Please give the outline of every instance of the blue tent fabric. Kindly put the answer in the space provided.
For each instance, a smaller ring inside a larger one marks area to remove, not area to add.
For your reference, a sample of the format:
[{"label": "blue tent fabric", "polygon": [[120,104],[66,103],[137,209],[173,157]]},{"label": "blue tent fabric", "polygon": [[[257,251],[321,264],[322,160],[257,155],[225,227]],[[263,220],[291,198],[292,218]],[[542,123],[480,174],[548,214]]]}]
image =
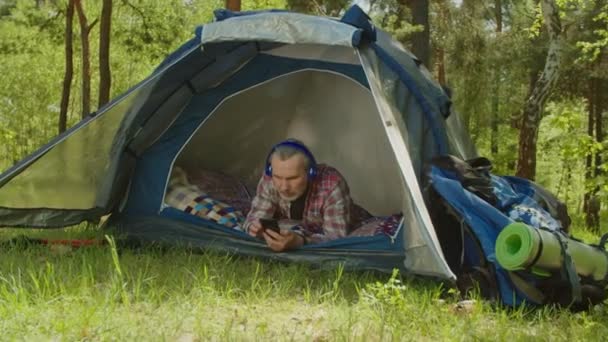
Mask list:
[{"label": "blue tent fabric", "polygon": [[[494,266],[502,302],[510,306],[518,306],[524,303],[539,305],[544,303],[539,303],[517,289],[511,281],[507,270],[501,267],[496,258],[495,251],[497,237],[504,228],[515,221],[522,222],[536,228],[560,229],[560,227],[549,227],[538,225],[539,221],[555,225],[555,220],[531,198],[526,195],[526,190],[519,182],[519,188],[509,181],[517,180],[512,177],[502,177],[491,175],[494,192],[498,199],[496,208],[464,188],[454,173],[432,166],[429,175],[432,186],[441,196],[459,215],[474,233],[479,241],[485,257]],[[515,204],[531,210],[532,214],[513,217],[509,217],[509,212]],[[467,248],[473,248],[465,245],[465,255]],[[533,283],[534,279],[528,279]],[[473,259],[468,262],[475,262]]]},{"label": "blue tent fabric", "polygon": [[[401,236],[402,232],[400,230],[397,236],[391,237],[381,234],[369,237],[349,237],[336,240],[319,243],[312,245],[307,245],[302,248],[305,250],[310,250],[330,248],[337,248],[351,250],[374,251],[392,251],[397,252],[402,251],[403,245]],[[211,221],[184,212],[167,206],[161,213],[162,217],[172,218],[202,226],[206,226],[211,228],[218,229],[225,233],[251,241],[260,242],[259,240],[254,238],[243,232],[235,229],[231,229]]]},{"label": "blue tent fabric", "polygon": [[195,36],[182,45],[180,47],[170,54],[156,67],[155,72],[157,72],[163,69],[168,65],[169,65],[173,62],[178,60],[184,55],[196,48],[200,48],[201,44],[200,44],[202,29],[203,31],[203,26],[200,26],[195,29]]},{"label": "blue tent fabric", "polygon": [[478,238],[486,258],[495,265],[497,281],[501,298],[504,303],[511,306],[515,306],[519,305],[527,299],[522,293],[513,288],[506,271],[497,262],[495,254],[495,243],[499,233],[506,226],[512,222],[511,220],[495,208],[474,194],[464,189],[453,173],[432,166],[430,174],[430,180],[433,187],[454,209],[469,226]]},{"label": "blue tent fabric", "polygon": [[[230,229],[171,208],[166,208],[161,216],[139,216],[127,215],[117,218],[115,225],[119,234],[125,234],[128,238],[143,242],[156,243],[167,243],[171,245],[181,245],[196,248],[215,250],[227,253],[263,257],[280,261],[306,263],[319,268],[331,269],[340,265],[349,270],[374,270],[389,273],[395,268],[404,273],[409,272],[404,267],[403,261],[405,257],[402,242],[403,228],[394,239],[381,235],[370,237],[351,237],[319,244],[306,246],[300,249],[287,252],[277,253],[273,252],[261,241],[236,230]],[[171,227],[172,235],[167,235],[167,226]]]},{"label": "blue tent fabric", "polygon": [[432,132],[436,142],[438,151],[437,152],[438,155],[446,154],[449,152],[447,146],[447,137],[444,130],[440,128],[439,124],[442,120],[436,115],[440,113],[434,113],[426,99],[419,90],[418,86],[406,70],[393,58],[377,44],[372,44],[372,47],[378,55],[399,77],[420,105],[425,116],[426,121],[431,125]]},{"label": "blue tent fabric", "polygon": [[360,7],[356,6],[351,6],[345,13],[341,19],[341,21],[345,23],[356,27],[361,29],[362,31],[361,39],[357,42],[352,45],[354,46],[358,46],[363,43],[368,43],[376,41],[376,31],[375,27],[372,23],[370,18]]},{"label": "blue tent fabric", "polygon": [[167,179],[173,160],[183,145],[199,125],[220,102],[229,95],[257,84],[262,81],[282,75],[292,71],[310,68],[322,70],[329,70],[343,74],[355,80],[364,86],[368,87],[365,77],[360,69],[353,65],[323,62],[311,60],[299,60],[266,55],[259,55],[250,62],[251,67],[243,69],[227,80],[221,89],[213,89],[195,97],[166,134],[164,138],[148,149],[139,159],[133,179],[131,194],[125,209],[126,213],[137,215],[146,214],[156,214],[160,209]]},{"label": "blue tent fabric", "polygon": [[518,221],[523,221],[536,228],[548,229],[552,231],[559,231],[563,229],[562,224],[543,208],[539,204],[534,198],[534,188],[528,186],[530,181],[522,182],[516,177],[500,177],[492,175],[492,183],[499,201],[497,205],[501,212],[505,213],[512,219]]}]

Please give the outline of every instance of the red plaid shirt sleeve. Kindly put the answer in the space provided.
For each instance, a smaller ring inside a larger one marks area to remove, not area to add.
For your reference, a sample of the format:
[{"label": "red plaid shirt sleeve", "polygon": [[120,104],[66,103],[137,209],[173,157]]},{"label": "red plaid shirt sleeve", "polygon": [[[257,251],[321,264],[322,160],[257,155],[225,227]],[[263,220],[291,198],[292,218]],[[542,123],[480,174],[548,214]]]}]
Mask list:
[{"label": "red plaid shirt sleeve", "polygon": [[348,234],[350,226],[351,206],[351,200],[348,189],[344,180],[342,178],[328,194],[323,204],[322,209],[323,222],[322,227],[323,234],[312,234],[307,237],[307,243],[318,243],[345,237]]},{"label": "red plaid shirt sleeve", "polygon": [[251,208],[244,223],[243,227],[247,232],[251,224],[258,219],[263,218],[269,219],[272,218],[277,208],[277,198],[273,195],[271,182],[262,177],[259,182],[257,187],[256,194],[252,202]]}]

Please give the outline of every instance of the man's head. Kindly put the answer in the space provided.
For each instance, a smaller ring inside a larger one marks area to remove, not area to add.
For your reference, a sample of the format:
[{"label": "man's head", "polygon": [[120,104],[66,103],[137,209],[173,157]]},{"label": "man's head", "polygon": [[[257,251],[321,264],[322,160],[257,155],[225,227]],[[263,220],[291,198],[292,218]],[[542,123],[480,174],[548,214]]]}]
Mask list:
[{"label": "man's head", "polygon": [[311,167],[315,167],[313,158],[310,154],[305,152],[300,146],[305,146],[300,142],[293,139],[293,143],[279,144],[275,147],[269,157],[270,168],[269,168],[272,179],[273,185],[280,195],[284,200],[293,201],[305,193],[309,179]]}]

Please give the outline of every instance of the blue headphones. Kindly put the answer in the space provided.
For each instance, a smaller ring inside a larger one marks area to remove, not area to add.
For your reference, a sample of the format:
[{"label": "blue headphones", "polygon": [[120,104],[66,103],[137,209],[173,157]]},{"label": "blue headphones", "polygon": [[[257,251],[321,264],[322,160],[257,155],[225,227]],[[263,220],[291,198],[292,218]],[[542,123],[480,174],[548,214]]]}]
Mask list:
[{"label": "blue headphones", "polygon": [[317,173],[317,166],[315,158],[307,147],[298,141],[291,138],[280,142],[273,146],[268,155],[266,160],[265,175],[272,176],[271,156],[275,152],[277,148],[284,146],[291,147],[303,153],[308,159],[310,164],[307,173],[309,178],[314,178]]}]

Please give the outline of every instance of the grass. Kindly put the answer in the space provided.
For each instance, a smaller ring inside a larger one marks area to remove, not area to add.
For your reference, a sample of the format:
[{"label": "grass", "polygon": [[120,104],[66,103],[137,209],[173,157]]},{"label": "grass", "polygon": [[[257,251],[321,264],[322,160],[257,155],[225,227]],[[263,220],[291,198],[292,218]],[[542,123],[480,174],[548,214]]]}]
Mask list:
[{"label": "grass", "polygon": [[[141,250],[117,249],[111,244],[76,249],[22,244],[3,245],[0,260],[0,340],[107,340],[186,341],[209,340],[312,340],[317,341],[466,340],[604,340],[608,334],[608,309],[599,305],[587,312],[573,313],[563,309],[549,308],[534,310],[497,308],[484,301],[478,300],[463,308],[455,294],[445,293],[437,282],[366,272],[346,272],[339,268],[332,271],[313,269],[304,265],[286,264],[209,252],[196,254],[180,249],[163,250],[151,248]],[[101,231],[79,228],[60,231],[28,231],[28,236],[49,237],[100,237]],[[9,238],[25,232],[21,230],[3,230],[2,237]]]}]

